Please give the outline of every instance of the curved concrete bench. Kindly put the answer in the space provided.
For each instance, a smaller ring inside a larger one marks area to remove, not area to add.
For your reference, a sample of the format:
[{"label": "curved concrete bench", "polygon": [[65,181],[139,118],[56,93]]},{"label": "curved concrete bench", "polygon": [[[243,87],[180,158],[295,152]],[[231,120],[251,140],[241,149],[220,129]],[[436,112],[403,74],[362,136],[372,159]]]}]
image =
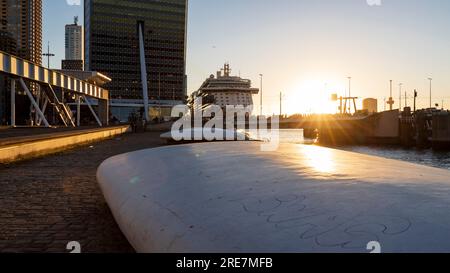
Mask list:
[{"label": "curved concrete bench", "polygon": [[120,155],[105,161],[98,170],[98,180],[108,203],[118,224],[129,241],[138,252],[354,252],[367,252],[366,247],[369,241],[379,241],[382,252],[450,252],[450,175],[449,171],[370,156],[313,146],[289,144],[281,145],[277,152],[261,152],[259,143],[230,142],[226,143],[210,143],[164,147]]},{"label": "curved concrete bench", "polygon": [[[160,138],[167,141],[169,143],[188,143],[203,142],[207,142],[204,137],[204,129],[202,128],[191,128],[193,129],[189,129],[190,133],[190,135],[188,131],[191,140],[187,140],[177,141],[173,139],[173,136],[171,131],[164,133],[160,135]],[[257,140],[252,138],[249,135],[244,132],[234,131],[236,130],[226,130],[217,128],[212,132],[216,132],[219,134],[223,136],[223,140],[227,139],[227,135],[231,135],[234,136],[233,141],[235,140],[239,140],[240,139],[250,141],[248,140],[255,141]],[[195,140],[195,135],[199,135],[202,136],[201,140]]]}]

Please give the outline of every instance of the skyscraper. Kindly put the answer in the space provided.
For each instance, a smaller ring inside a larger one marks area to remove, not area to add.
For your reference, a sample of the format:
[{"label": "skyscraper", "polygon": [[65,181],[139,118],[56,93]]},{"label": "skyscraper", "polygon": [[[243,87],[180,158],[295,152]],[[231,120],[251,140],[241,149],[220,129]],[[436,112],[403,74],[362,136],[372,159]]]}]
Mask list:
[{"label": "skyscraper", "polygon": [[82,26],[78,25],[78,17],[74,17],[74,24],[69,24],[65,26],[65,60],[83,60],[83,37]]},{"label": "skyscraper", "polygon": [[[42,0],[0,0],[0,50],[20,57],[40,65],[42,64]],[[5,77],[0,75],[0,124],[5,125],[9,118],[9,93],[10,86],[8,81]],[[29,109],[29,102],[25,96],[18,96],[16,100],[17,107],[17,120],[25,119],[26,111],[22,109]]]},{"label": "skyscraper", "polygon": [[83,50],[83,33],[82,26],[78,25],[78,17],[74,17],[74,24],[69,24],[65,26],[65,60],[62,60],[62,69],[67,70],[83,70],[83,59],[84,55]]},{"label": "skyscraper", "polygon": [[7,41],[2,41],[3,48],[0,49],[38,64],[42,64],[42,0],[0,0],[0,33],[2,37],[7,37]]},{"label": "skyscraper", "polygon": [[95,0],[85,0],[85,65],[87,70],[98,71],[105,73],[114,80],[106,88],[110,90],[112,99],[124,101],[143,101],[141,78],[138,29],[138,21],[144,24],[145,53],[148,78],[148,92],[150,101],[159,99],[168,101],[185,99],[186,93],[185,82],[186,36],[187,0],[117,0],[113,1]]}]

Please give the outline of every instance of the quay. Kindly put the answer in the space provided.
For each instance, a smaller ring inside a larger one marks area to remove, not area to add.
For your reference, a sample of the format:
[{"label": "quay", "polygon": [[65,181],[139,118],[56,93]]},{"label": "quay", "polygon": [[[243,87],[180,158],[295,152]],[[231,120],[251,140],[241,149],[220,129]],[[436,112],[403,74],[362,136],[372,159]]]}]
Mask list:
[{"label": "quay", "polygon": [[0,130],[0,163],[9,163],[17,160],[28,159],[34,157],[46,155],[84,144],[102,140],[123,134],[130,130],[129,125],[115,126],[100,128],[61,128],[57,129],[43,128],[13,128]]},{"label": "quay", "polygon": [[367,115],[317,115],[305,116],[298,118],[285,118],[280,120],[280,128],[287,129],[303,129],[305,132],[305,137],[314,138],[318,138],[319,143],[330,146],[343,145],[362,145],[379,144],[400,145],[407,148],[414,147],[421,148],[432,148],[436,150],[446,150],[450,149],[450,111],[448,111],[432,108],[412,111],[410,107],[405,107],[403,111],[393,110]]}]

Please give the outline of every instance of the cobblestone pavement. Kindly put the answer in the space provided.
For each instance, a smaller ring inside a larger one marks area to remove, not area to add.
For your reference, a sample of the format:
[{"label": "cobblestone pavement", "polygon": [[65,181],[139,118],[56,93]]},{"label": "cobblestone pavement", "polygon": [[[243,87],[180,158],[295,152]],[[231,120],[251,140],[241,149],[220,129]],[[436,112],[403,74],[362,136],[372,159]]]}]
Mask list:
[{"label": "cobblestone pavement", "polygon": [[99,188],[96,179],[96,169],[107,158],[119,154],[142,149],[160,146],[164,144],[159,138],[159,133],[127,134],[117,138],[70,150],[51,156],[8,165],[0,165],[0,252],[68,252],[65,247],[69,241],[77,241],[81,243],[82,252],[118,253],[134,251],[125,238],[116,224]]}]

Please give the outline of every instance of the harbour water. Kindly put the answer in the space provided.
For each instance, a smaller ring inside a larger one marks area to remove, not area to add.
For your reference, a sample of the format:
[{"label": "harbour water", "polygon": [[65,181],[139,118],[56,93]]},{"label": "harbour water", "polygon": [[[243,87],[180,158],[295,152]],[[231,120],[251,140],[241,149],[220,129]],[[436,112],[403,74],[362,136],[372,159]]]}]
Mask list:
[{"label": "harbour water", "polygon": [[419,164],[450,170],[450,152],[434,151],[430,149],[421,150],[417,149],[405,149],[400,147],[394,146],[350,146],[346,147],[338,147],[341,149],[360,153],[378,156],[386,158],[400,160],[409,162]]},{"label": "harbour water", "polygon": [[[380,146],[345,146],[335,147],[335,148],[348,151],[371,155],[413,163],[450,170],[450,151],[444,152],[437,152],[430,149],[418,150],[420,149],[405,149],[398,146]],[[295,143],[310,144],[312,140],[305,139],[303,136],[303,130],[280,130],[280,141],[286,143]]]}]

